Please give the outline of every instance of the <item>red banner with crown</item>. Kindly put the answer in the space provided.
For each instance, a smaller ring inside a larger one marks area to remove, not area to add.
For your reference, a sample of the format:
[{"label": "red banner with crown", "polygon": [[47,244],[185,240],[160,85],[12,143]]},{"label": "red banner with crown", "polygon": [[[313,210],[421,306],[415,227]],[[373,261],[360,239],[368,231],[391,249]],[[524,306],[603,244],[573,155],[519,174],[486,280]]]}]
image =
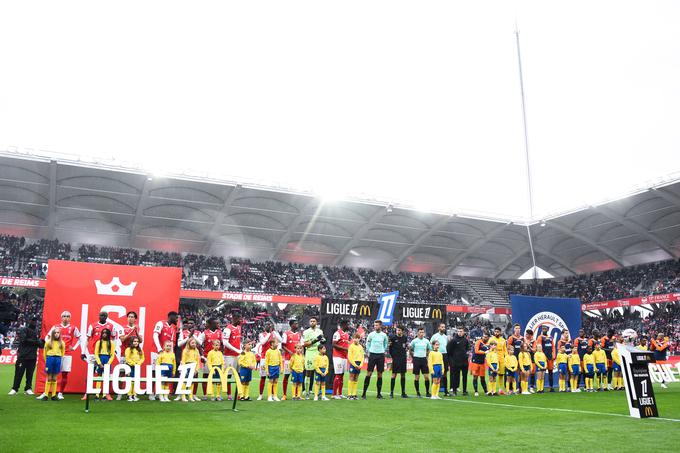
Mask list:
[{"label": "red banner with crown", "polygon": [[[107,322],[117,334],[127,325],[126,314],[132,310],[138,314],[138,331],[142,339],[147,365],[150,359],[153,346],[152,334],[155,323],[166,319],[169,311],[177,311],[179,306],[179,291],[181,280],[181,269],[175,268],[114,265],[50,260],[43,313],[42,338],[46,336],[52,327],[60,324],[62,312],[67,311],[71,313],[71,325],[77,328],[89,354],[94,354],[94,340],[87,338],[89,325],[95,326],[99,321],[99,312],[106,312],[108,316]],[[87,364],[81,357],[82,350],[76,338],[66,348],[71,367],[65,392],[85,392]],[[38,363],[36,389],[43,392],[45,381],[45,364],[41,353]],[[58,387],[61,391],[61,375]],[[112,366],[119,362],[115,358]]]}]

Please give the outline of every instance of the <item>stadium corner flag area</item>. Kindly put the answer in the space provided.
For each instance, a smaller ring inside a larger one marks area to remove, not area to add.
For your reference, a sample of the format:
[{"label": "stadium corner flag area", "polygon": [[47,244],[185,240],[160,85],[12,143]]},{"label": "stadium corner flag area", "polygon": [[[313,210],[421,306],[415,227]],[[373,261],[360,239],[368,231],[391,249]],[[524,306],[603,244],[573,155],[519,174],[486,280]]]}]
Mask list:
[{"label": "stadium corner flag area", "polygon": [[484,2],[366,0],[359,2],[260,0],[256,2],[60,2],[39,0],[0,3],[0,368],[0,453],[127,452],[526,452],[531,451],[680,452],[680,54],[680,2],[488,0]]}]

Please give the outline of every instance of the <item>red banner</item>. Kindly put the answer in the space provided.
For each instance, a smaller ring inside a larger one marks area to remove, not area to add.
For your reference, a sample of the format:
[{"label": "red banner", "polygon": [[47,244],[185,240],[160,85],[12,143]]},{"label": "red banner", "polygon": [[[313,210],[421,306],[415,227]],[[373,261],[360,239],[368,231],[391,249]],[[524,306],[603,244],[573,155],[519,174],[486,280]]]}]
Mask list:
[{"label": "red banner", "polygon": [[508,315],[512,312],[511,308],[507,307],[487,307],[481,306],[459,305],[447,305],[447,313],[461,313],[484,314],[489,314]]},{"label": "red banner", "polygon": [[7,277],[0,277],[0,286],[26,287],[33,288],[45,288],[46,284],[46,280],[38,279],[23,278]]},{"label": "red banner", "polygon": [[667,294],[653,295],[615,300],[582,304],[582,310],[598,310],[615,308],[650,304],[667,303],[680,301],[680,293],[671,293]]},{"label": "red banner", "polygon": [[190,290],[182,289],[180,292],[180,298],[206,299],[213,300],[221,300],[245,302],[279,303],[294,304],[321,305],[321,298],[316,297],[294,296],[277,295],[254,293],[225,292],[198,290]]},{"label": "red banner", "polygon": [[6,349],[2,349],[0,356],[0,365],[13,365],[16,363],[17,359],[17,352],[18,351],[5,348]]},{"label": "red banner", "polygon": [[[148,365],[153,347],[152,332],[156,322],[167,319],[167,312],[179,309],[179,291],[181,279],[181,269],[164,267],[128,266],[50,260],[43,315],[42,331],[41,336],[45,337],[52,326],[60,323],[60,315],[65,309],[71,312],[73,325],[77,327],[85,340],[89,324],[97,324],[100,311],[108,312],[108,320],[117,331],[127,324],[126,313],[130,310],[138,313],[138,329],[143,341],[143,347]],[[85,391],[87,364],[80,359],[81,349],[71,352],[72,370],[69,376],[67,391],[80,393]],[[45,376],[44,359],[40,354],[37,370],[36,389],[41,392],[44,388]]]}]

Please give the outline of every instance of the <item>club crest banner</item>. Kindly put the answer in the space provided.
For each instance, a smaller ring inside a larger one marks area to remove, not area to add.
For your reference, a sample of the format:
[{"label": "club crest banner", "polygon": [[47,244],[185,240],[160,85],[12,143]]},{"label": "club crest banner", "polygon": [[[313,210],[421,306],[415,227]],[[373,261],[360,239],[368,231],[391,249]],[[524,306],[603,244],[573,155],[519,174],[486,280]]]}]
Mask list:
[{"label": "club crest banner", "polygon": [[548,333],[557,342],[565,328],[569,330],[571,338],[575,338],[581,326],[581,307],[580,300],[575,298],[556,298],[516,295],[511,295],[510,299],[512,307],[512,318],[514,323],[519,323],[523,333],[528,329],[532,329],[536,337],[544,325],[549,327]]},{"label": "club crest banner", "polygon": [[[127,324],[126,315],[130,310],[138,313],[138,330],[142,338],[143,346],[148,366],[152,350],[154,353],[152,334],[155,323],[166,319],[169,311],[177,311],[179,307],[179,292],[181,281],[181,269],[177,268],[116,265],[50,260],[46,289],[41,333],[42,339],[46,336],[51,327],[60,323],[62,311],[71,312],[71,324],[79,329],[82,341],[87,341],[86,336],[89,324],[97,323],[100,311],[107,311],[109,321],[118,332]],[[66,391],[82,393],[86,389],[87,363],[80,358],[81,352],[80,346],[73,352],[67,344],[66,352],[72,365]],[[36,388],[39,392],[43,391],[45,382],[45,364],[41,353],[38,364]],[[89,342],[89,352],[93,353],[94,344]],[[112,366],[117,364],[118,360],[114,359]]]}]

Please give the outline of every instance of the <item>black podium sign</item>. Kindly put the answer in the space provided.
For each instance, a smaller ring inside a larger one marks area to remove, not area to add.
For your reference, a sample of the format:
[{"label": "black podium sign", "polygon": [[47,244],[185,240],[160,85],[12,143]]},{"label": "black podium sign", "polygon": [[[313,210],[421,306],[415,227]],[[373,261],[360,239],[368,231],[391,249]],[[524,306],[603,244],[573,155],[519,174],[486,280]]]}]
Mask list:
[{"label": "black podium sign", "polygon": [[649,369],[649,365],[655,362],[653,353],[646,351],[640,351],[620,344],[618,347],[621,354],[624,380],[629,407],[630,415],[637,418],[659,417],[659,416],[651,378]]}]

